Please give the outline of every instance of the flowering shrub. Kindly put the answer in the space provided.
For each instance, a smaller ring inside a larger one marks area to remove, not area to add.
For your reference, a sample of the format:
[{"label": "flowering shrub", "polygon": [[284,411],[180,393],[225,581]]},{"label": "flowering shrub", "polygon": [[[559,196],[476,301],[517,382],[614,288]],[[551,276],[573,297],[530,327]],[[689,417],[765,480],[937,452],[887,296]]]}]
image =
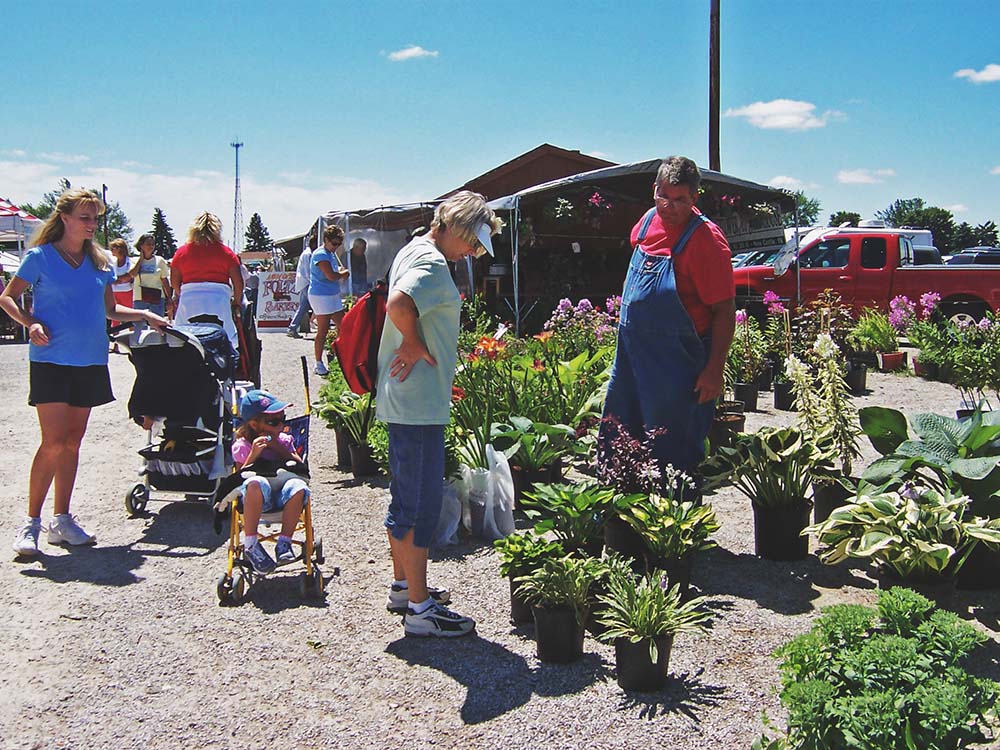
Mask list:
[{"label": "flowering shrub", "polygon": [[642,438],[635,437],[615,417],[607,417],[602,420],[605,432],[597,447],[597,475],[600,482],[623,493],[657,493],[677,497],[682,496],[684,487],[694,487],[691,478],[670,465],[663,466],[653,455],[654,442],[667,434],[666,428],[648,430]]},{"label": "flowering shrub", "polygon": [[890,301],[889,321],[893,328],[898,332],[905,332],[917,319],[917,306],[904,295],[898,295]]},{"label": "flowering shrub", "polygon": [[736,332],[727,359],[727,369],[734,382],[747,383],[755,383],[763,367],[763,362],[767,349],[765,337],[754,317],[748,314],[746,310],[736,310]]},{"label": "flowering shrub", "polygon": [[580,300],[575,306],[569,298],[562,298],[542,328],[555,339],[554,344],[565,352],[578,353],[584,351],[594,352],[602,347],[615,345],[618,314],[621,304],[621,296],[607,298],[605,310],[595,306],[586,298]]}]

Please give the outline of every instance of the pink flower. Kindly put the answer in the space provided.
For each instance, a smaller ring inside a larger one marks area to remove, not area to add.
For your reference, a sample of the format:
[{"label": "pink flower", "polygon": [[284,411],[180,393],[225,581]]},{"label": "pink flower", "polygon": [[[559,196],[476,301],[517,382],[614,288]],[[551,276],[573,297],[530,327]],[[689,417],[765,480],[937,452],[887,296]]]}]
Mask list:
[{"label": "pink flower", "polygon": [[737,324],[743,324],[747,323],[748,315],[745,309],[741,309],[736,311],[735,317]]},{"label": "pink flower", "polygon": [[764,293],[763,298],[763,303],[766,305],[771,305],[775,303],[780,301],[780,297],[773,290],[769,290]]}]

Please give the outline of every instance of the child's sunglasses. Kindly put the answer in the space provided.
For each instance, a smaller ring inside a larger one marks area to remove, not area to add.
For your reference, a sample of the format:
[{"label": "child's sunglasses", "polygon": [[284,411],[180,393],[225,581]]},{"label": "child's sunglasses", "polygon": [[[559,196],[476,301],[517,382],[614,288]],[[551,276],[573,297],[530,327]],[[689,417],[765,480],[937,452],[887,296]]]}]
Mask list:
[{"label": "child's sunglasses", "polygon": [[262,421],[266,424],[270,426],[277,426],[283,424],[286,420],[285,414],[278,414],[280,415],[269,416],[263,417]]}]

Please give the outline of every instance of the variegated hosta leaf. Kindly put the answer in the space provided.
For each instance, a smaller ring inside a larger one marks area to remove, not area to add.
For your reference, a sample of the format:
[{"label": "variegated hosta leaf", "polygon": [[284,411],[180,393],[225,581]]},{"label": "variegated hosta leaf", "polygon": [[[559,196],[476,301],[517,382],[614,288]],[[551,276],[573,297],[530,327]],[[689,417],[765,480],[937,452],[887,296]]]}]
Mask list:
[{"label": "variegated hosta leaf", "polygon": [[933,413],[921,413],[911,417],[910,421],[917,435],[925,441],[948,444],[955,448],[966,440],[973,428],[970,421],[961,421]]}]

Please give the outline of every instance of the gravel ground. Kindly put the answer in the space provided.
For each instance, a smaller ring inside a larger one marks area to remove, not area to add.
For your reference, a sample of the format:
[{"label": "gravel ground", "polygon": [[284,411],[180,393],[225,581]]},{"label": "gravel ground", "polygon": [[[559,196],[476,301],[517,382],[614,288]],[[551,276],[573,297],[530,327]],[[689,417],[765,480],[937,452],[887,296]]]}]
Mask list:
[{"label": "gravel ground", "polygon": [[[760,730],[762,711],[780,719],[773,648],[809,627],[819,607],[836,602],[874,602],[875,585],[862,566],[825,568],[814,557],[799,563],[771,563],[754,558],[750,504],[731,490],[713,501],[722,522],[718,547],[697,561],[692,583],[708,595],[719,616],[708,636],[678,638],[671,657],[669,687],[660,694],[624,694],[615,683],[613,649],[587,638],[584,659],[566,667],[538,663],[529,629],[512,629],[507,620],[508,589],[490,547],[474,541],[432,552],[431,579],[451,586],[457,609],[477,619],[479,636],[446,643],[404,638],[399,619],[383,610],[391,570],[381,524],[387,483],[360,483],[334,467],[334,434],[317,421],[311,431],[315,525],[326,546],[327,597],[307,602],[298,597],[297,570],[279,573],[256,585],[240,608],[219,608],[213,583],[225,566],[224,539],[213,532],[208,506],[191,501],[151,502],[147,518],[127,519],[122,498],[135,482],[143,433],[127,420],[125,405],[135,373],[125,356],[112,356],[111,372],[119,402],[94,410],[82,454],[72,509],[99,538],[97,547],[69,551],[45,545],[37,561],[0,564],[0,734],[0,746],[15,748],[382,748],[406,743],[407,747],[516,748],[747,748]],[[0,365],[8,387],[0,411],[4,444],[0,510],[9,523],[0,542],[7,544],[24,512],[27,471],[39,437],[35,414],[27,405],[27,349],[20,345],[0,345]],[[950,387],[900,376],[869,374],[870,395],[858,401],[912,410],[952,411],[958,396]],[[311,352],[312,343],[270,334],[264,338],[264,386],[303,405],[299,356]],[[995,639],[980,665],[983,673],[999,679],[997,637],[1000,595],[960,594],[960,610]],[[748,429],[790,420],[771,409],[767,393],[761,411],[748,419]],[[309,375],[314,395],[320,381]]]}]

